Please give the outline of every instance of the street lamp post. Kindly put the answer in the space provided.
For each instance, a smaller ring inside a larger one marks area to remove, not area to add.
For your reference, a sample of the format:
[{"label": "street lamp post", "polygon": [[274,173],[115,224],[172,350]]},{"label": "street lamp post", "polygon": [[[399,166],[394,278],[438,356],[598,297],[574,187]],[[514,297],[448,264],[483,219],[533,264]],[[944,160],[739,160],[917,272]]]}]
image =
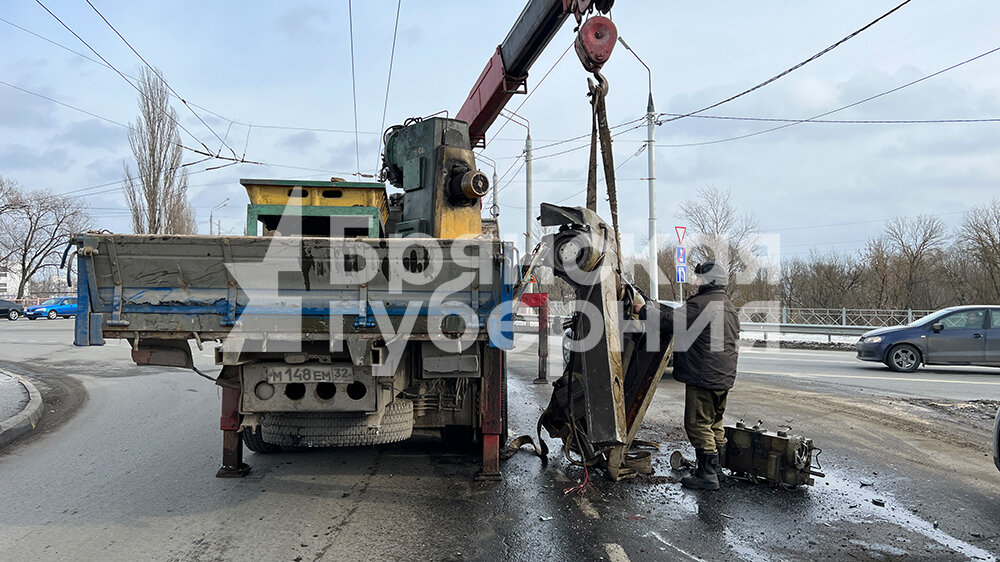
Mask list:
[{"label": "street lamp post", "polygon": [[654,106],[652,94],[651,70],[624,40],[622,36],[618,36],[620,43],[646,68],[648,76],[647,132],[646,151],[647,149],[649,217],[648,250],[648,263],[650,283],[650,297],[654,300],[658,300],[658,261],[657,257],[658,249],[655,187],[656,183],[655,174],[655,152],[654,127],[656,123]]},{"label": "street lamp post", "polygon": [[509,110],[505,109],[508,119],[517,124],[526,128],[527,132],[524,152],[525,156],[525,174],[526,190],[525,223],[525,256],[533,250],[533,239],[532,228],[534,220],[532,193],[532,143],[530,133],[530,124],[527,119]]},{"label": "street lamp post", "polygon": [[[230,198],[228,196],[224,201],[214,207],[210,210],[209,227],[210,231],[209,234],[212,235],[213,225],[214,225],[213,218],[214,212],[226,206]],[[221,234],[221,228],[220,231]]]}]

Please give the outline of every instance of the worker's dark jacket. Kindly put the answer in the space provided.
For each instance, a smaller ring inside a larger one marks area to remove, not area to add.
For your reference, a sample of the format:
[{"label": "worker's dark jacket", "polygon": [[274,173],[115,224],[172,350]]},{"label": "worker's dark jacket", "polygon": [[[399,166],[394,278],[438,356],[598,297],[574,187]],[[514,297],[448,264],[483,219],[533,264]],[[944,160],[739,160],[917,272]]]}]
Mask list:
[{"label": "worker's dark jacket", "polygon": [[[727,390],[732,388],[736,377],[738,356],[739,323],[737,311],[721,287],[708,287],[702,286],[698,292],[677,309],[672,310],[667,307],[660,307],[660,336],[663,343],[669,342],[670,335],[674,337],[673,375],[676,380],[694,386],[711,390]],[[685,315],[688,329],[686,333],[674,329],[674,319],[675,315]],[[712,349],[712,324],[722,325],[715,330],[721,337],[716,343],[717,349]],[[699,326],[704,326],[697,332]]]}]

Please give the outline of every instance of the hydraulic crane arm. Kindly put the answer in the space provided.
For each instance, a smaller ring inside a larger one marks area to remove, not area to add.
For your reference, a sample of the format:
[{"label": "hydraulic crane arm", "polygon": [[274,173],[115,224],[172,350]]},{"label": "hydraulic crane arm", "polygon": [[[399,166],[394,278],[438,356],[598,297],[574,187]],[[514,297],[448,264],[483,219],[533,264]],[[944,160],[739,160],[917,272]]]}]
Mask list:
[{"label": "hydraulic crane arm", "polygon": [[579,22],[583,14],[595,8],[602,13],[609,11],[614,0],[529,0],[505,39],[498,47],[479,77],[456,118],[469,123],[472,146],[484,146],[486,132],[515,93],[526,93],[527,72],[572,12]]}]

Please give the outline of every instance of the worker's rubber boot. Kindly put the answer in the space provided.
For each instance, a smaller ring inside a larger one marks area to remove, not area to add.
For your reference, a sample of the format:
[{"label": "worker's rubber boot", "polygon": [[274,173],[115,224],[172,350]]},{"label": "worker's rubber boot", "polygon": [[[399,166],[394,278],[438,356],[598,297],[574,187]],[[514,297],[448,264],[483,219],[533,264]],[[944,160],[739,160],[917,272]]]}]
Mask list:
[{"label": "worker's rubber boot", "polygon": [[720,488],[718,477],[718,453],[707,454],[698,453],[698,465],[691,476],[685,477],[681,479],[681,486],[692,489],[717,490]]}]

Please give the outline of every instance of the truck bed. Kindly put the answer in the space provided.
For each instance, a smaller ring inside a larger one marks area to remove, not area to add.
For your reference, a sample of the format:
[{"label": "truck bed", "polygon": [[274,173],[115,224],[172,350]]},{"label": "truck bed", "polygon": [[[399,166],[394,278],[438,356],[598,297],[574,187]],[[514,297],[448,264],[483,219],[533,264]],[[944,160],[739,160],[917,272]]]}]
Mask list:
[{"label": "truck bed", "polygon": [[328,339],[338,323],[343,333],[379,338],[378,317],[388,318],[396,328],[406,314],[415,317],[411,332],[415,338],[426,337],[444,317],[465,313],[466,319],[478,321],[476,340],[490,339],[487,327],[492,320],[499,347],[512,336],[511,312],[515,277],[511,246],[496,239],[445,240],[404,238],[350,239],[226,236],[134,235],[88,233],[75,237],[78,274],[79,313],[76,319],[75,343],[79,346],[102,345],[104,338],[221,339],[237,329],[267,338]]}]

